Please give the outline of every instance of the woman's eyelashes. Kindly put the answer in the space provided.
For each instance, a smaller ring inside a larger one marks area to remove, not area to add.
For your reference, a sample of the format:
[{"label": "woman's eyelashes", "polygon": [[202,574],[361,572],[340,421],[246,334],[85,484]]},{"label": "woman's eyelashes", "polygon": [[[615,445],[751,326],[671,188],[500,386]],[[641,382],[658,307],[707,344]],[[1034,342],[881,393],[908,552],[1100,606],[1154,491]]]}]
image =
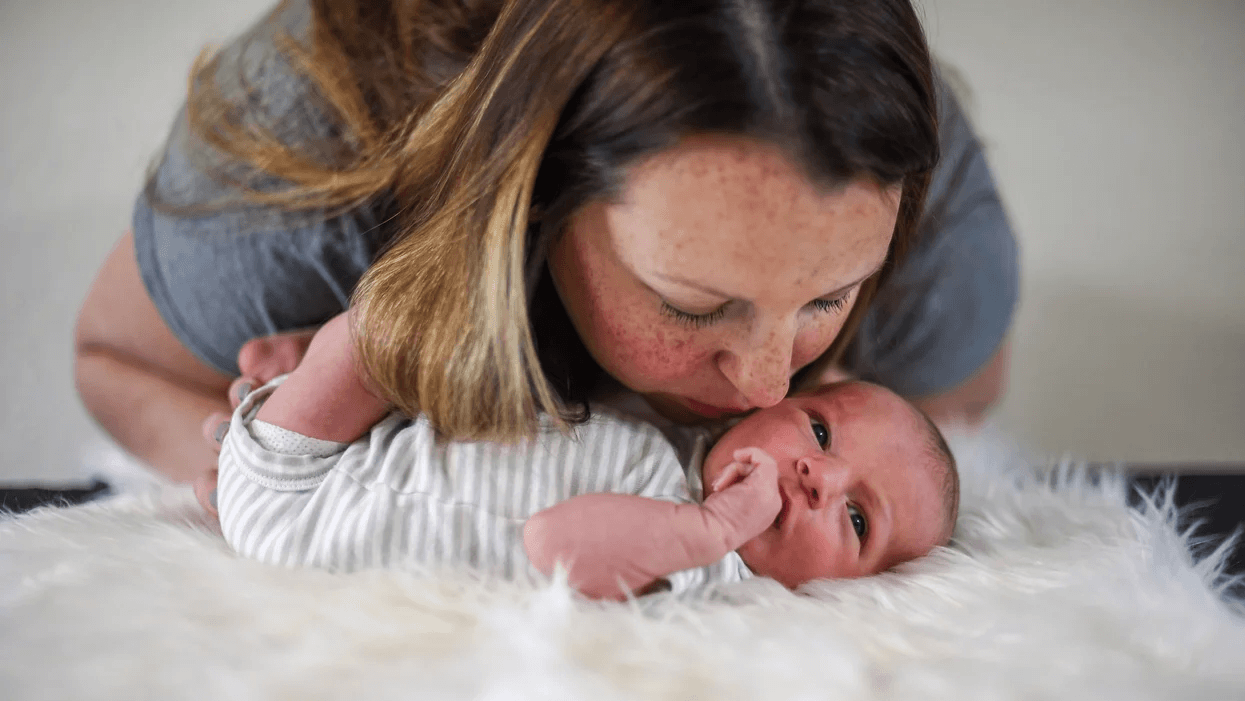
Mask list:
[{"label": "woman's eyelashes", "polygon": [[727,304],[722,305],[713,311],[703,314],[695,314],[683,311],[662,300],[661,311],[663,315],[670,317],[681,324],[693,328],[703,328],[719,321],[725,316]]},{"label": "woman's eyelashes", "polygon": [[[661,313],[666,316],[687,327],[699,329],[715,324],[724,318],[731,303],[727,302],[707,313],[691,313],[678,308],[663,299],[661,305]],[[808,307],[819,313],[834,313],[842,311],[845,307],[850,296],[850,292],[832,299],[817,299],[809,303]]]},{"label": "woman's eyelashes", "polygon": [[850,293],[831,299],[818,299],[809,304],[819,312],[837,312],[842,310],[846,305]]}]

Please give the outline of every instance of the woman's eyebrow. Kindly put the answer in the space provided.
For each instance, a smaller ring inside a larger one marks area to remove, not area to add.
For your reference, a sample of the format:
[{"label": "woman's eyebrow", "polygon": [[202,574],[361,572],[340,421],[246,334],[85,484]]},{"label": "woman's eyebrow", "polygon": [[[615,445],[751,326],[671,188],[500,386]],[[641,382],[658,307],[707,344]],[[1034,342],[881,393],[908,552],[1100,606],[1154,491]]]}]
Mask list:
[{"label": "woman's eyebrow", "polygon": [[692,280],[687,279],[677,275],[672,275],[654,271],[653,276],[662,280],[684,286],[705,293],[726,298],[732,298],[733,296],[720,291]]},{"label": "woman's eyebrow", "polygon": [[885,265],[886,259],[883,259],[866,274],[862,276],[852,283],[845,285],[833,291],[822,296],[822,298],[831,298],[845,293],[849,290],[861,284],[879,272]]},{"label": "woman's eyebrow", "polygon": [[[684,286],[704,293],[729,299],[736,297],[706,285],[684,278],[676,274],[667,274],[660,272],[654,272],[653,276],[662,280]],[[880,271],[885,264],[885,259],[876,264],[870,271],[853,282],[818,297],[819,299],[836,297],[859,285]]]}]

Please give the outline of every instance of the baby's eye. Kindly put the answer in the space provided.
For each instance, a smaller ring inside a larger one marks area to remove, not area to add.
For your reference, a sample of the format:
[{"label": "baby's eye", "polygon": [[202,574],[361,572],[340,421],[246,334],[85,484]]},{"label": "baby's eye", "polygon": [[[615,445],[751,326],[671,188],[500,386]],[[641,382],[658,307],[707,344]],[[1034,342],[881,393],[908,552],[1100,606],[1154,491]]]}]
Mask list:
[{"label": "baby's eye", "polygon": [[863,541],[868,532],[868,524],[863,512],[859,508],[851,504],[847,504],[848,512],[853,528],[859,539]]},{"label": "baby's eye", "polygon": [[816,420],[811,420],[811,426],[814,437],[820,447],[824,449],[829,446],[831,437],[828,429],[822,424]]}]

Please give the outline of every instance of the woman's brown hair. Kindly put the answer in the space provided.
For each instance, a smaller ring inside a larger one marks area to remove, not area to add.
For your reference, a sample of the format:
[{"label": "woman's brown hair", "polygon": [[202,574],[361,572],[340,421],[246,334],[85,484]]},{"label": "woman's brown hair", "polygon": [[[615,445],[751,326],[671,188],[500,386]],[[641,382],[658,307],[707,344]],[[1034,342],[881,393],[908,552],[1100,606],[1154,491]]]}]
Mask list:
[{"label": "woman's brown hair", "polygon": [[[330,147],[288,143],[246,121],[246,105],[228,101],[214,87],[210,61],[196,71],[187,110],[193,132],[226,158],[226,172],[257,201],[288,209],[343,210],[382,200],[393,203],[395,236],[354,291],[357,341],[366,372],[402,411],[425,413],[444,434],[456,438],[514,439],[530,432],[539,413],[567,417],[565,400],[594,368],[576,338],[553,338],[570,330],[559,303],[530,304],[526,265],[584,203],[620,194],[628,167],[692,134],[713,133],[757,138],[780,146],[815,181],[830,189],[861,177],[903,189],[890,266],[911,243],[938,148],[931,60],[919,22],[908,0],[311,0],[312,18],[308,40],[280,39],[281,48],[314,88],[308,93],[334,121],[336,134]],[[825,356],[837,359],[885,270],[866,285],[844,331]],[[255,187],[275,179],[282,187]]]}]

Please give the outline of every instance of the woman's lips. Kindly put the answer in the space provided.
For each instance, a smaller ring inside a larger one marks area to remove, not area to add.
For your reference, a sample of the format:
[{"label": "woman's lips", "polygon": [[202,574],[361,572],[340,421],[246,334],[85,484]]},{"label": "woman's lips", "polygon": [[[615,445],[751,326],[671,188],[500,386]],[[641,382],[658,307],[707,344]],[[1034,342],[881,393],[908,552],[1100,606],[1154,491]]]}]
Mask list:
[{"label": "woman's lips", "polygon": [[702,403],[689,398],[685,400],[689,408],[694,412],[702,416],[715,419],[730,415],[743,413],[747,408],[718,407]]}]

